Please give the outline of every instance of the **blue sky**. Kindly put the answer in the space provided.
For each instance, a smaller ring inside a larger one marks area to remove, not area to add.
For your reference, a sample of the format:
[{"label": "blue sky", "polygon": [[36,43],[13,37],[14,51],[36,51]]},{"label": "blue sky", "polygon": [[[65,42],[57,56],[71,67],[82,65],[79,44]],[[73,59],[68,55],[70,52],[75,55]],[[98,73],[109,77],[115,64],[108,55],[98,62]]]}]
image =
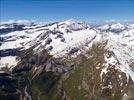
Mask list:
[{"label": "blue sky", "polygon": [[96,21],[115,20],[121,20],[119,21],[128,20],[134,20],[134,0],[0,0],[0,17],[1,21],[14,20],[24,19],[28,20],[45,21],[55,21],[64,20],[72,18],[87,21]]}]

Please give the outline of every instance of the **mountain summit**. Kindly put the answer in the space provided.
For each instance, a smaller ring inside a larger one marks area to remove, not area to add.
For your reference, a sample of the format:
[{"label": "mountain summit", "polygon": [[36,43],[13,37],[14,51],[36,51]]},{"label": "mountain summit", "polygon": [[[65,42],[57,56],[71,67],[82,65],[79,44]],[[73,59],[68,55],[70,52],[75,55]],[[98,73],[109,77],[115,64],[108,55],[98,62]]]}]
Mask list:
[{"label": "mountain summit", "polygon": [[[21,20],[21,23],[15,22],[11,23],[1,24],[0,27],[0,50],[1,54],[0,65],[0,77],[2,81],[0,81],[0,96],[5,98],[10,97],[15,98],[14,100],[19,100],[18,97],[24,98],[30,100],[37,100],[37,98],[41,98],[38,100],[71,100],[81,98],[81,100],[90,100],[102,98],[99,100],[127,100],[123,98],[133,99],[134,87],[134,24],[130,23],[125,24],[119,23],[110,23],[105,25],[93,26],[81,21],[77,21],[73,19],[70,19],[66,21],[52,23],[48,24],[38,24],[33,22],[23,23]],[[25,85],[21,87],[20,81]],[[7,97],[2,94],[6,92]],[[12,84],[17,84],[17,87],[16,87]],[[10,85],[7,85],[8,80]]]}]

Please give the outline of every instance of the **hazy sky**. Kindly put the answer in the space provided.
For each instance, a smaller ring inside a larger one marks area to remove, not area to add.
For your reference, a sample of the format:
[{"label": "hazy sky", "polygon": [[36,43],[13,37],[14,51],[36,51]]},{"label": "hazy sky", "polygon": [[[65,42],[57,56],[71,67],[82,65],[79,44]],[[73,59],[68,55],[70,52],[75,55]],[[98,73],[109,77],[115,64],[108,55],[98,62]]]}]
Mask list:
[{"label": "hazy sky", "polygon": [[0,0],[0,17],[1,21],[14,20],[24,19],[28,20],[47,21],[65,20],[68,19],[73,18],[81,20],[90,21],[96,21],[115,20],[134,20],[134,0]]}]

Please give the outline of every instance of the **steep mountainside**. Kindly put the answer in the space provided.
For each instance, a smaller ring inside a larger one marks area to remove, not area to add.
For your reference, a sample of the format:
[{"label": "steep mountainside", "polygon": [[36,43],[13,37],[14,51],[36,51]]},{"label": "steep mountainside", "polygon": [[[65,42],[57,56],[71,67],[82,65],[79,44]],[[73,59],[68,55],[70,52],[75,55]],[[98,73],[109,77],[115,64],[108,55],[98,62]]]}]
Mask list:
[{"label": "steep mountainside", "polygon": [[39,24],[31,22],[2,23],[0,26],[0,35],[1,33],[0,42],[0,98],[3,98],[3,100],[11,100],[11,98],[14,100],[133,100],[134,98],[133,93],[134,95],[134,24],[126,23],[110,23],[105,25],[93,26],[83,22],[71,19],[66,21],[47,24]]}]

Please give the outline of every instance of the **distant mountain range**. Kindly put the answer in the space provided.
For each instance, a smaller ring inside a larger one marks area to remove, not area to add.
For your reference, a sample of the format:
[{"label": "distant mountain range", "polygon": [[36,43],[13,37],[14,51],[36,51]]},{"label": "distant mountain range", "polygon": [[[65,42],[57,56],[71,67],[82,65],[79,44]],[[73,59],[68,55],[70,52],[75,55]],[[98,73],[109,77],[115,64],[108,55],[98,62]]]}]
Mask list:
[{"label": "distant mountain range", "polygon": [[1,100],[133,100],[134,98],[134,33],[134,23],[118,23],[120,22],[107,23],[103,25],[90,25],[85,22],[78,21],[73,19],[69,19],[69,20],[61,22],[57,22],[46,24],[40,24],[33,22],[27,21],[4,23],[0,24],[0,71],[0,98],[4,98]]}]

